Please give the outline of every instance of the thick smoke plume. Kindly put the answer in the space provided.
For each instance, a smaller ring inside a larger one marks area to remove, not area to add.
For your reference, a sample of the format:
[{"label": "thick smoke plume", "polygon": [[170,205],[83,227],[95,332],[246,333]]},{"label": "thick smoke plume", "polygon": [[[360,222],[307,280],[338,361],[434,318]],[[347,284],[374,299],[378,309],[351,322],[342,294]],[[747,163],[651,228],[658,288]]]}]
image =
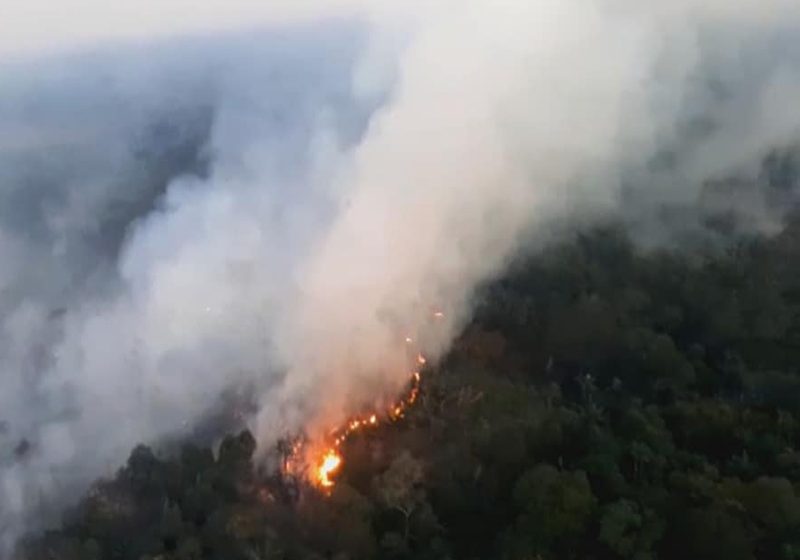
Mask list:
[{"label": "thick smoke plume", "polygon": [[[761,164],[777,150],[792,150],[800,137],[799,9],[793,1],[671,1],[485,0],[423,3],[354,2],[253,5],[242,2],[164,8],[186,18],[151,17],[147,2],[132,16],[103,25],[101,3],[77,1],[74,25],[32,30],[30,12],[11,10],[17,40],[0,42],[0,460],[0,536],[5,547],[100,476],[114,471],[135,443],[191,436],[230,394],[255,395],[256,410],[245,415],[264,449],[287,431],[322,427],[404,383],[407,375],[404,336],[425,333],[428,354],[437,359],[469,316],[471,295],[479,285],[498,275],[522,247],[582,221],[619,216],[653,241],[700,227],[705,210],[734,212],[750,227],[775,228],[794,189],[790,179],[777,209]],[[739,186],[722,197],[707,196],[708,185],[732,180]],[[664,206],[680,210],[679,219],[662,220]],[[432,308],[447,312],[430,333]]]}]

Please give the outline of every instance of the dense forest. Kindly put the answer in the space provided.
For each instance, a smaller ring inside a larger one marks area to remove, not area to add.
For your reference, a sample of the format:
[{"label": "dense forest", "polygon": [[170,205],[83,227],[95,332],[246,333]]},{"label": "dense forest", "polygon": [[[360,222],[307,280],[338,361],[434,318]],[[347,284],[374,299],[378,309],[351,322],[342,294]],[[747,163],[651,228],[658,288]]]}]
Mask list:
[{"label": "dense forest", "polygon": [[555,559],[800,560],[800,221],[794,219],[780,236],[747,237],[716,251],[638,250],[622,230],[609,226],[582,234],[517,263],[507,275],[480,291],[473,320],[443,361],[424,372],[419,399],[402,420],[349,439],[343,452],[347,461],[329,497],[304,487],[297,496],[257,470],[252,461],[255,443],[248,431],[226,437],[217,450],[192,444],[168,454],[139,445],[113,480],[99,481],[80,505],[66,514],[61,528],[29,538],[17,548],[19,560],[354,559]]}]

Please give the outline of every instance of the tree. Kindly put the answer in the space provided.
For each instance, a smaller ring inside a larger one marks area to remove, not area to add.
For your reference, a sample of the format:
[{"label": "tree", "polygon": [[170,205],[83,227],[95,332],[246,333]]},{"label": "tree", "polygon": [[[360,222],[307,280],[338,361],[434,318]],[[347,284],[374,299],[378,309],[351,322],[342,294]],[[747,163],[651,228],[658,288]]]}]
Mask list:
[{"label": "tree", "polygon": [[408,541],[410,526],[410,519],[416,510],[425,500],[425,494],[421,486],[424,471],[422,463],[416,459],[408,452],[404,451],[394,459],[389,467],[376,481],[377,493],[382,502],[387,506],[401,513],[404,521],[402,534],[404,543]]},{"label": "tree", "polygon": [[648,560],[654,557],[653,547],[663,534],[663,524],[653,510],[644,510],[636,503],[626,499],[622,499],[604,506],[600,521],[599,541],[605,543],[613,551],[622,558],[640,560]]},{"label": "tree", "polygon": [[664,540],[664,558],[673,559],[701,558],[705,560],[754,560],[754,536],[741,514],[718,502],[704,508],[694,508],[680,514],[673,522],[671,530]]},{"label": "tree", "polygon": [[579,537],[586,526],[596,506],[596,499],[593,494],[586,476],[582,471],[561,471],[549,465],[538,465],[523,474],[517,482],[514,491],[514,499],[520,511],[520,515],[517,521],[517,533],[531,536],[531,544],[537,549],[553,545],[557,548],[570,548],[569,543]]}]

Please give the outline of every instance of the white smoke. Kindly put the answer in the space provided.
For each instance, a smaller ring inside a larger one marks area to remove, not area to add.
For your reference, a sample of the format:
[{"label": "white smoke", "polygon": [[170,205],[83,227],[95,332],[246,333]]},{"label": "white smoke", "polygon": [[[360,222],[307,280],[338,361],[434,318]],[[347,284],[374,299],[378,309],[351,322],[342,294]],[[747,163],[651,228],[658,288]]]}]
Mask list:
[{"label": "white smoke", "polygon": [[[474,288],[498,274],[532,234],[574,219],[627,211],[623,196],[634,197],[638,209],[665,202],[694,202],[705,180],[751,171],[770,150],[797,141],[800,113],[792,101],[800,89],[800,62],[794,54],[800,15],[793,2],[656,2],[552,0],[476,0],[405,5],[389,3],[220,3],[144,2],[114,14],[99,2],[76,2],[74,16],[36,28],[36,13],[9,3],[13,34],[0,33],[7,61],[0,69],[0,377],[0,531],[7,545],[44,509],[76,495],[94,477],[114,471],[133,444],[189,433],[230,388],[248,387],[260,408],[251,421],[264,448],[287,430],[334,419],[406,380],[404,335],[425,330],[433,306],[446,310],[431,357],[439,357],[468,316]],[[57,56],[62,49],[92,46],[99,38],[139,41]],[[673,165],[654,170],[648,162],[665,150],[674,155]],[[264,30],[208,34],[268,20]],[[203,33],[190,40],[163,39],[179,32]],[[707,125],[702,135],[690,131],[701,117]],[[23,437],[31,449],[13,451]]]}]

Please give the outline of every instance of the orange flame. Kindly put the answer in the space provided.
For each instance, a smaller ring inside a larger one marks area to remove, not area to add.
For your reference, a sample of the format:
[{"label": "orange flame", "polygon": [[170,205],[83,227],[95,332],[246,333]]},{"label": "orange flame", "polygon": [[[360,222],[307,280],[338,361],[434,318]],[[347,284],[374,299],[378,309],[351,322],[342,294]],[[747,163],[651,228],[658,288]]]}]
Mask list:
[{"label": "orange flame", "polygon": [[328,449],[323,456],[316,470],[316,479],[319,485],[323,488],[329,488],[333,486],[335,482],[330,478],[341,467],[342,459],[333,449]]},{"label": "orange flame", "polygon": [[[327,494],[335,484],[335,477],[343,465],[343,458],[338,450],[351,434],[364,428],[374,428],[381,424],[381,415],[377,411],[361,416],[353,417],[341,426],[331,430],[328,437],[323,440],[319,446],[297,443],[292,446],[291,453],[284,466],[284,472],[294,475],[304,471],[309,481]],[[385,415],[392,421],[402,418],[406,409],[414,403],[418,397],[421,378],[420,371],[412,371],[410,388],[404,397],[388,406]],[[427,360],[422,354],[418,354],[416,360],[419,365],[424,365]],[[406,343],[413,343],[412,337],[406,337]],[[442,316],[437,311],[436,316]]]}]

